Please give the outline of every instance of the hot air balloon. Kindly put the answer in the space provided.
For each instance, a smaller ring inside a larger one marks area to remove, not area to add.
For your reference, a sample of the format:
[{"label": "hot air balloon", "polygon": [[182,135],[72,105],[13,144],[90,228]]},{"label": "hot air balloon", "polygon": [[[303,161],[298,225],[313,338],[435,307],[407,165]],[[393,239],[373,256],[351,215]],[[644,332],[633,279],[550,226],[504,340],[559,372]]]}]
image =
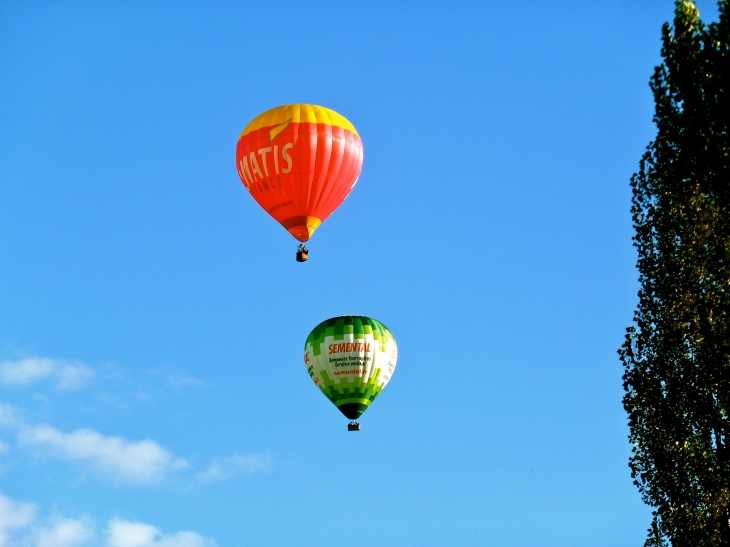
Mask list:
[{"label": "hot air balloon", "polygon": [[397,358],[397,345],[390,331],[379,321],[363,316],[342,316],[326,320],[319,324],[309,335],[306,341],[304,351],[304,361],[308,372],[314,383],[333,404],[351,421],[348,426],[349,431],[360,430],[360,424],[354,420],[360,417],[388,383],[395,369]]},{"label": "hot air balloon", "polygon": [[261,207],[302,243],[297,254],[297,260],[303,263],[307,258],[307,251],[303,244],[346,198],[356,183],[361,171],[363,156],[362,142],[353,125],[344,117],[330,109],[310,104],[291,104],[272,109],[258,116],[246,126],[238,140],[236,151],[236,161],[238,173],[245,187]]}]

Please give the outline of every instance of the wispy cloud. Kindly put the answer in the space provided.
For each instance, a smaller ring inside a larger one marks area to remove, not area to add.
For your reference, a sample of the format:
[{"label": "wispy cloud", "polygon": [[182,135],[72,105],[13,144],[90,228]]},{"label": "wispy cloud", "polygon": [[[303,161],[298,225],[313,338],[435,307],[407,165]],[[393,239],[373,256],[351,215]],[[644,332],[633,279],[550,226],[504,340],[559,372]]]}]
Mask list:
[{"label": "wispy cloud", "polygon": [[201,379],[192,376],[182,369],[175,367],[157,367],[148,369],[147,374],[157,380],[164,378],[169,386],[179,390],[183,390],[187,388],[191,388],[210,387],[209,383]]},{"label": "wispy cloud", "polygon": [[[174,475],[191,486],[269,471],[273,465],[273,458],[270,453],[236,454],[226,457],[214,457],[204,470],[197,470],[185,459],[177,456],[152,439],[130,440],[120,436],[106,435],[93,429],[82,428],[67,432],[46,424],[33,423],[22,410],[12,405],[0,402],[0,428],[17,435],[17,448],[27,451],[37,457],[63,460],[74,463],[82,468],[119,484],[142,486],[159,484]],[[10,450],[10,445],[0,440],[0,453]]]},{"label": "wispy cloud", "polygon": [[20,419],[18,410],[14,407],[6,403],[0,403],[0,427],[9,428],[16,427],[20,423]]},{"label": "wispy cloud", "polygon": [[207,469],[198,475],[198,479],[202,482],[207,482],[225,480],[236,476],[245,475],[250,475],[259,472],[267,472],[272,468],[273,458],[269,453],[264,454],[239,455],[235,454],[226,458],[214,458],[209,465]]},{"label": "wispy cloud", "polygon": [[36,508],[33,504],[17,502],[0,494],[0,547],[5,547],[9,544],[10,536],[14,531],[29,526],[35,518]]},{"label": "wispy cloud", "polygon": [[[146,523],[129,521],[114,517],[110,520],[102,534],[98,533],[94,523],[88,516],[79,519],[65,518],[55,515],[43,520],[37,517],[38,507],[32,503],[19,502],[0,494],[0,547],[7,547],[19,545],[41,547],[91,547],[91,545],[100,545],[104,547],[217,547],[216,541],[191,531],[182,531],[166,534],[154,526]],[[101,543],[97,540],[102,536]]]},{"label": "wispy cloud", "polygon": [[86,464],[95,472],[116,482],[138,484],[148,484],[161,482],[171,472],[178,471],[190,466],[186,460],[176,457],[153,440],[132,441],[116,436],[106,436],[92,429],[80,429],[67,433],[46,425],[22,426],[18,435],[19,446],[31,449],[40,455]]},{"label": "wispy cloud", "polygon": [[55,517],[50,520],[49,525],[39,527],[35,533],[37,547],[80,547],[86,545],[97,536],[93,526],[93,522],[89,518],[77,519]]},{"label": "wispy cloud", "polygon": [[194,532],[188,531],[182,531],[172,534],[164,534],[157,528],[148,524],[137,522],[132,522],[116,518],[110,521],[107,530],[107,536],[106,547],[216,547],[217,543]]},{"label": "wispy cloud", "polygon": [[0,384],[20,386],[24,386],[43,381],[53,381],[57,389],[67,391],[81,390],[95,374],[94,369],[80,361],[69,361],[40,357],[29,357],[15,361],[0,361]]},{"label": "wispy cloud", "polygon": [[203,387],[208,385],[207,383],[197,378],[181,373],[177,373],[175,374],[170,374],[167,379],[169,384],[175,388],[196,387]]}]

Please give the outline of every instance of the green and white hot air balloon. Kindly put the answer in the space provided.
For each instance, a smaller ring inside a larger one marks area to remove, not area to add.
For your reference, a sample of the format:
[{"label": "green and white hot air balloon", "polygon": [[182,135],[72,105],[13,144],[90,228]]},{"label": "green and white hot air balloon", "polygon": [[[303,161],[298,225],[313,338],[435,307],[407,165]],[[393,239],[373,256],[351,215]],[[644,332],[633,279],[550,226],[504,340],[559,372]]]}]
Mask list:
[{"label": "green and white hot air balloon", "polygon": [[395,369],[397,360],[397,345],[391,332],[379,321],[363,316],[341,316],[321,322],[309,335],[306,341],[304,351],[304,359],[307,370],[314,383],[333,404],[351,421],[347,430],[359,430],[360,426],[355,420],[360,417],[388,383]]}]

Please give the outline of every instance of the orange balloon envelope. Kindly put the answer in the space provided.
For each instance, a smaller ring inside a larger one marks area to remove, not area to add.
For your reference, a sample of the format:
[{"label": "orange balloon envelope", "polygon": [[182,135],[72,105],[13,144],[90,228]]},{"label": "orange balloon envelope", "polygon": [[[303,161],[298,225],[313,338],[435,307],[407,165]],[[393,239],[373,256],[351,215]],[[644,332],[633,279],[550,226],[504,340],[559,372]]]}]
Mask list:
[{"label": "orange balloon envelope", "polygon": [[363,156],[362,142],[353,125],[341,115],[324,107],[306,104],[293,104],[278,107],[259,115],[244,129],[237,143],[236,162],[239,175],[244,185],[259,205],[281,224],[299,241],[306,242],[319,225],[343,202],[354,186],[361,171]]}]

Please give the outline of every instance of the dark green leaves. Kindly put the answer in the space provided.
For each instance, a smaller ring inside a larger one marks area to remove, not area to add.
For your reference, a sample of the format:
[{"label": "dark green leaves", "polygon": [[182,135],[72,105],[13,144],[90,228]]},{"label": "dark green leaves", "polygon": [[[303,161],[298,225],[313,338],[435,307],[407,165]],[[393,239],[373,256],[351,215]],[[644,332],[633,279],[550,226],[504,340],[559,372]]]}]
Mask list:
[{"label": "dark green leaves", "polygon": [[730,545],[730,424],[727,419],[730,408],[730,144],[728,140],[729,111],[727,93],[730,70],[730,0],[720,1],[720,21],[705,27],[693,2],[677,1],[674,24],[663,26],[662,64],[656,68],[650,84],[655,98],[655,121],[658,133],[641,160],[639,172],[632,177],[632,209],[641,289],[633,327],[629,328],[619,353],[624,366],[625,408],[628,413],[633,454],[630,460],[631,473],[646,502],[655,508],[646,546],[672,545],[693,547]]}]

